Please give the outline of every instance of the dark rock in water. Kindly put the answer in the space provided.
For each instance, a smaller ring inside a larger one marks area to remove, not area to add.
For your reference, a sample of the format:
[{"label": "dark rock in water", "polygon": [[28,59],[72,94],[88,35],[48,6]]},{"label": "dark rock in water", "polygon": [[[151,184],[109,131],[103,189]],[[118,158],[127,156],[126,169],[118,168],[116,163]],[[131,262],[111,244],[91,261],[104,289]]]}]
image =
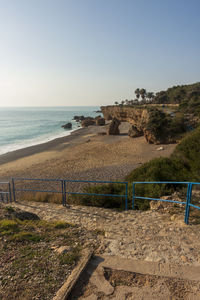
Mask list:
[{"label": "dark rock in water", "polygon": [[97,117],[99,118],[96,118],[96,125],[101,126],[105,125],[105,119],[101,117]]},{"label": "dark rock in water", "polygon": [[110,135],[119,135],[119,125],[122,123],[117,119],[115,118],[114,117],[108,127],[107,134]]},{"label": "dark rock in water", "polygon": [[81,123],[82,127],[87,127],[91,125],[95,125],[96,123],[95,119],[91,117],[88,117],[84,119]]},{"label": "dark rock in water", "polygon": [[72,127],[72,123],[68,122],[70,123],[66,123],[66,124],[61,126],[62,128],[67,129],[71,129]]},{"label": "dark rock in water", "polygon": [[143,132],[137,129],[137,127],[133,125],[132,124],[128,132],[128,135],[133,138],[142,136],[143,134]]},{"label": "dark rock in water", "polygon": [[77,122],[83,121],[85,118],[83,115],[81,116],[74,116],[74,120]]}]

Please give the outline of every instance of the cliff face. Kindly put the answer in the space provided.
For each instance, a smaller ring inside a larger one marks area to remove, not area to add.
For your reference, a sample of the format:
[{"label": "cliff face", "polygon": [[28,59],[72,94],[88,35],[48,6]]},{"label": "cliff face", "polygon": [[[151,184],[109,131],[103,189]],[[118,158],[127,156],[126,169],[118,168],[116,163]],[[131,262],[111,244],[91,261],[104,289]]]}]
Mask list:
[{"label": "cliff face", "polygon": [[149,111],[148,113],[147,109],[138,109],[130,107],[110,106],[103,106],[102,105],[101,110],[106,120],[110,120],[114,118],[114,117],[120,121],[123,122],[128,122],[136,127],[139,131],[143,131],[145,129],[147,124],[149,120]]},{"label": "cliff face", "polygon": [[144,107],[138,108],[122,106],[102,106],[101,109],[105,119],[108,120],[115,118],[122,122],[128,122],[132,125],[132,129],[129,130],[129,132],[134,134],[129,134],[130,137],[135,137],[143,135],[148,143],[158,144],[171,143],[177,142],[181,137],[181,133],[185,132],[185,128],[184,121],[171,116],[166,114],[160,110],[156,109],[157,108],[151,109],[153,108],[148,109]]}]

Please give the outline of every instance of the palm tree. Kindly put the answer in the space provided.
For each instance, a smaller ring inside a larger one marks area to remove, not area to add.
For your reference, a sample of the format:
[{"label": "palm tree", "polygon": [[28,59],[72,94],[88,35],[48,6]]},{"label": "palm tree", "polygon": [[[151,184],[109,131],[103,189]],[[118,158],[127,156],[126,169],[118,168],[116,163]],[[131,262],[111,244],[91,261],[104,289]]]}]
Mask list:
[{"label": "palm tree", "polygon": [[147,95],[148,100],[151,101],[154,97],[154,93],[152,92],[148,92]]},{"label": "palm tree", "polygon": [[147,94],[146,89],[142,88],[141,90],[140,88],[140,94],[143,101],[145,100],[146,94]]},{"label": "palm tree", "polygon": [[140,89],[138,88],[135,90],[136,97],[139,101],[140,95]]}]

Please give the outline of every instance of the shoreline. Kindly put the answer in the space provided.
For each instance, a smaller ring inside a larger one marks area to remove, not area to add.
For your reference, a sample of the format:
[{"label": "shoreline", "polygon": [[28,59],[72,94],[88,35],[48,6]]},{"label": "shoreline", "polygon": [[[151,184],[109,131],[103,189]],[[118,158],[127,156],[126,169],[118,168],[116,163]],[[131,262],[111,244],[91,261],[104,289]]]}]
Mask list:
[{"label": "shoreline", "polygon": [[[143,136],[136,138],[129,138],[128,133],[129,124],[123,123],[120,126],[120,135],[105,135],[106,126],[91,126],[84,128],[80,128],[73,132],[69,135],[64,137],[55,139],[46,143],[33,146],[11,152],[0,156],[0,180],[8,180],[13,177],[40,178],[66,178],[72,180],[105,180],[110,181],[121,180],[133,170],[149,160],[159,157],[169,157],[177,144],[160,145],[148,144]],[[163,151],[157,151],[162,145]]]},{"label": "shoreline", "polygon": [[58,137],[46,142],[43,142],[35,145],[29,146],[15,150],[8,152],[4,154],[0,154],[0,165],[2,165],[16,160],[19,159],[29,156],[43,152],[48,151],[53,149],[54,150],[58,147],[64,143],[69,142],[73,142],[73,140],[84,135],[84,129],[88,129],[86,128],[77,128],[70,132],[70,134],[62,137]]}]

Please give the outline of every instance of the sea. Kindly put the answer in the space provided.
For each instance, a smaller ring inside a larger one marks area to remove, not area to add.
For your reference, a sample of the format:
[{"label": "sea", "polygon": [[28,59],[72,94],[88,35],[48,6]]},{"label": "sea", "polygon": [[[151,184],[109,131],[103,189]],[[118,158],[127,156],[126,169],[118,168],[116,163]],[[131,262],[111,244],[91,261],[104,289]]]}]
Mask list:
[{"label": "sea", "polygon": [[[80,125],[72,118],[76,115],[81,115],[94,117],[101,114],[96,112],[101,109],[97,106],[66,106],[62,107],[0,107],[0,155],[16,150],[25,148],[31,146],[41,144],[53,140],[57,138],[66,136],[71,134],[71,132],[77,130]],[[72,122],[72,129],[68,130],[60,127],[68,122]]]}]

